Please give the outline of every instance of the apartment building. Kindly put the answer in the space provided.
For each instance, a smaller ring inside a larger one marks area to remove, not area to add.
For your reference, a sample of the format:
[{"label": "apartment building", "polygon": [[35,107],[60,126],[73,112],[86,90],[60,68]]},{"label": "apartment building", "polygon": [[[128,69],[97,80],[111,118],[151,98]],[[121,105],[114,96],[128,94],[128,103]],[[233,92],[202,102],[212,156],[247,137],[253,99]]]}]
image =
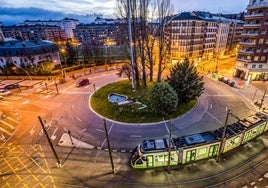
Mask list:
[{"label": "apartment building", "polygon": [[268,79],[268,0],[250,0],[247,9],[247,13],[245,16],[245,22],[242,35],[241,36],[242,38],[240,43],[240,47],[238,52],[238,56],[236,62],[235,72],[235,76],[245,79],[249,81],[253,79],[258,79],[261,77],[264,79]]},{"label": "apartment building", "polygon": [[76,19],[69,18],[65,18],[61,20],[28,20],[24,21],[23,25],[32,25],[30,26],[37,25],[55,26],[59,26],[61,30],[63,30],[64,31],[67,38],[74,38],[73,30],[73,28],[74,30],[79,23],[80,22]]},{"label": "apartment building", "polygon": [[24,41],[31,40],[43,40],[58,41],[67,40],[67,36],[64,30],[59,27],[61,26],[51,25],[40,25],[42,24],[30,25],[26,24],[24,25],[2,26],[1,28],[3,33],[6,38],[12,38]]},{"label": "apartment building", "polygon": [[44,61],[49,60],[55,64],[53,65],[60,65],[59,51],[58,47],[53,43],[49,41],[19,41],[15,39],[10,39],[12,38],[7,39],[1,34],[2,32],[0,27],[0,67],[4,67],[8,61],[19,67],[23,64],[26,65],[35,65]]},{"label": "apartment building", "polygon": [[240,37],[236,38],[241,33],[241,29],[243,22],[238,20],[228,19],[220,15],[214,15],[208,12],[196,11],[191,13],[189,12],[183,12],[173,17],[170,22],[171,40],[171,58],[172,63],[178,62],[186,58],[193,62],[197,62],[203,60],[208,60],[214,58],[218,58],[231,53],[232,51],[232,54],[238,43]]}]

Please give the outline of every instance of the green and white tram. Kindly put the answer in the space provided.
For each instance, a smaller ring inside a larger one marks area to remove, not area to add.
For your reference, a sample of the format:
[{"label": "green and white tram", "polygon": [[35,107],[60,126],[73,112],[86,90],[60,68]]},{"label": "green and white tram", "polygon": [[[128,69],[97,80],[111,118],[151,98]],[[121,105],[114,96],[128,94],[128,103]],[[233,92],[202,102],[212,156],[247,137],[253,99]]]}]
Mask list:
[{"label": "green and white tram", "polygon": [[[267,118],[258,114],[256,114],[243,119],[234,123],[230,125],[226,126],[225,137],[224,142],[220,142],[224,131],[222,127],[216,130],[190,135],[184,136],[177,138],[172,138],[171,142],[170,151],[170,165],[172,166],[189,163],[200,160],[217,156],[219,152],[220,145],[222,144],[222,153],[227,152],[243,144],[244,144],[260,135],[267,130]],[[131,160],[131,164],[134,169],[142,169],[158,167],[168,166],[169,160],[169,138],[163,138],[165,139],[145,140],[141,143],[133,150]]]}]

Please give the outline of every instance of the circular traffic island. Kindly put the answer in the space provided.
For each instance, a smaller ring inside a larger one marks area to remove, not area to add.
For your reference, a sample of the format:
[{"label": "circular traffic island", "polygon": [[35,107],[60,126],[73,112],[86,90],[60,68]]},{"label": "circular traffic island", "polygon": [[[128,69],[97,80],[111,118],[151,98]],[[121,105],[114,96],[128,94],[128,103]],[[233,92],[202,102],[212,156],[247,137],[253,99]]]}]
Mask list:
[{"label": "circular traffic island", "polygon": [[193,108],[196,103],[196,99],[188,103],[178,105],[174,112],[168,114],[164,116],[154,113],[150,106],[150,102],[148,96],[148,92],[157,82],[147,82],[147,86],[145,89],[141,86],[136,88],[135,93],[132,89],[131,81],[127,80],[122,80],[122,81],[111,83],[101,88],[94,92],[90,99],[90,103],[91,107],[95,112],[104,117],[109,119],[121,122],[132,123],[149,123],[158,122],[169,119],[177,117],[185,113]]}]

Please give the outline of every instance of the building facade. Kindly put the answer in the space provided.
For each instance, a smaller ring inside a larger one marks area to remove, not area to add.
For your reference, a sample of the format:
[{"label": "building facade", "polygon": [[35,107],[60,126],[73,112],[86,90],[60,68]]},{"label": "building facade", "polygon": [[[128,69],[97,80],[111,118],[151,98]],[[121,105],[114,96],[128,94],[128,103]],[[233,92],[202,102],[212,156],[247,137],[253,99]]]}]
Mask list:
[{"label": "building facade", "polygon": [[175,63],[185,59],[186,58],[193,62],[198,62],[202,60],[208,60],[223,57],[221,56],[227,55],[234,51],[239,41],[239,36],[243,23],[241,20],[234,20],[228,19],[222,16],[216,15],[206,12],[195,11],[191,13],[189,12],[183,12],[173,17],[170,22],[171,48],[171,59],[172,63]]},{"label": "building facade", "polygon": [[268,0],[250,0],[247,9],[247,13],[245,16],[245,22],[242,35],[241,36],[242,38],[240,43],[240,47],[238,52],[238,56],[236,62],[235,72],[235,76],[241,77],[239,78],[244,79],[249,81],[253,79],[263,79],[268,80]]},{"label": "building facade", "polygon": [[22,65],[27,66],[37,65],[38,64],[48,60],[52,62],[56,67],[56,65],[60,65],[59,50],[57,46],[53,43],[50,41],[19,41],[15,39],[8,39],[4,38],[1,34],[1,28],[0,30],[0,65],[1,67],[5,67],[7,62],[11,63],[15,66],[17,67],[21,67]]}]

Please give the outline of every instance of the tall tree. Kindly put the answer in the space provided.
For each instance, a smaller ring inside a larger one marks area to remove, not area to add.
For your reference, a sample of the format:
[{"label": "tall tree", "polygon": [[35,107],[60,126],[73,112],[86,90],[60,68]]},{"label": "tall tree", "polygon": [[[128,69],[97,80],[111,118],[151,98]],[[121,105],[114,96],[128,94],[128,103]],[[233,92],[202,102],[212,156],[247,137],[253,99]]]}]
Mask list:
[{"label": "tall tree", "polygon": [[157,9],[158,13],[157,17],[158,27],[158,44],[159,50],[158,48],[159,56],[158,68],[157,77],[157,81],[161,81],[162,72],[163,72],[166,67],[166,65],[169,61],[169,42],[171,41],[168,41],[168,32],[167,27],[168,19],[170,16],[172,12],[172,7],[170,3],[170,0],[157,0]]},{"label": "tall tree", "polygon": [[177,94],[178,98],[178,102],[179,104],[188,102],[198,97],[203,93],[204,87],[203,77],[199,76],[195,66],[192,64],[190,64],[188,59],[187,58],[184,62],[176,64],[170,71],[170,76],[167,77],[167,82],[173,87]]}]

